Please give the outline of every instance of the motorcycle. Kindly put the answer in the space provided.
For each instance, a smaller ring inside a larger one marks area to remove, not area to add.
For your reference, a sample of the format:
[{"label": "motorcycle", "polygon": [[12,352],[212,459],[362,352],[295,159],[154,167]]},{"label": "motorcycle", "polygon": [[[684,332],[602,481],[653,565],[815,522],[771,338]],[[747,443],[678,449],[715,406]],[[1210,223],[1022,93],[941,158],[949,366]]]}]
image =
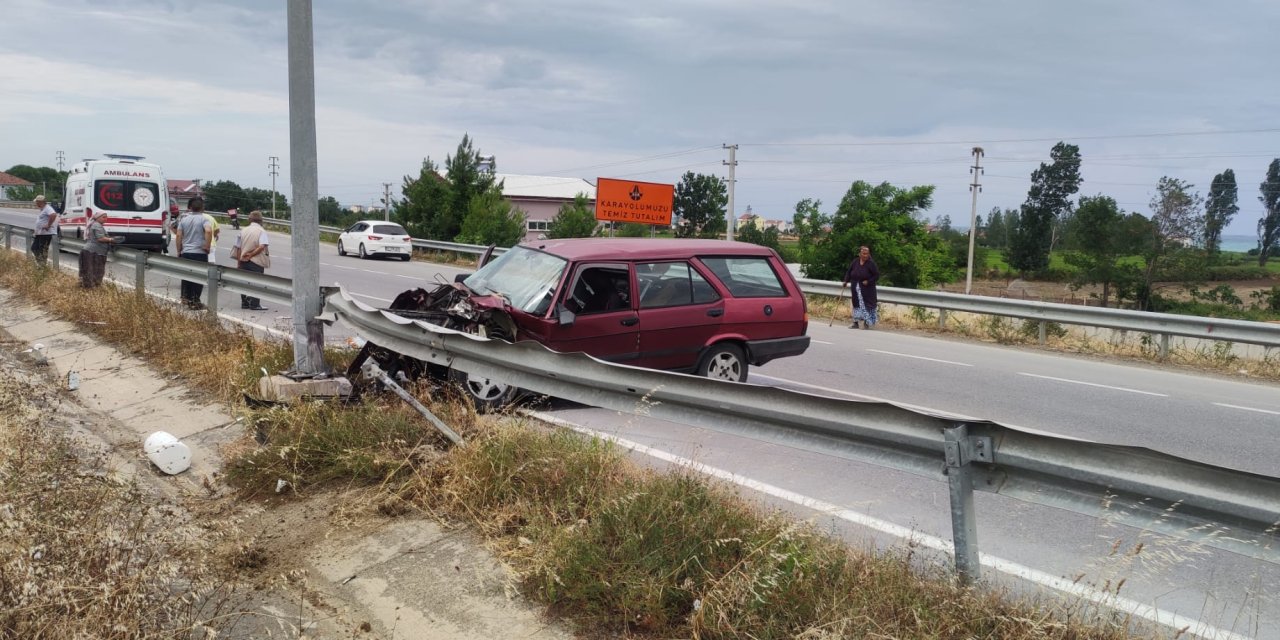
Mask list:
[{"label": "motorcycle", "polygon": [[239,215],[237,209],[229,209],[227,213],[231,225],[233,229],[238,230],[240,229]]}]

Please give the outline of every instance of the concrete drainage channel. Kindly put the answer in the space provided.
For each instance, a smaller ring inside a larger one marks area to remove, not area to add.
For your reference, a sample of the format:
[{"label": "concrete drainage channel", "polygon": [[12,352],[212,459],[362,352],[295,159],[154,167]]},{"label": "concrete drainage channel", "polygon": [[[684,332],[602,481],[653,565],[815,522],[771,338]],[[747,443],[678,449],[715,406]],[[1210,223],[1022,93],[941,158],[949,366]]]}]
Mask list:
[{"label": "concrete drainage channel", "polygon": [[[218,501],[230,501],[231,508],[248,513],[242,520],[248,538],[279,539],[309,530],[316,534],[299,544],[296,539],[280,546],[290,551],[303,579],[289,589],[254,592],[246,607],[245,622],[221,637],[351,637],[362,630],[374,637],[427,637],[453,640],[500,637],[571,638],[572,634],[542,618],[541,609],[510,597],[510,579],[502,565],[471,536],[447,530],[432,521],[402,517],[395,520],[370,520],[365,527],[343,528],[330,523],[332,503],[305,508],[305,500],[267,511],[235,502],[221,482],[222,453],[228,446],[243,446],[246,426],[225,407],[207,402],[177,382],[151,371],[145,362],[126,355],[0,289],[0,325],[14,351],[31,351],[12,360],[61,389],[66,402],[93,418],[84,420],[84,427],[111,452],[117,475],[136,479],[156,489],[170,505],[194,514]],[[166,453],[190,452],[175,475],[164,474],[149,461],[142,443],[159,431],[170,436],[155,438],[161,464],[172,464]]]}]

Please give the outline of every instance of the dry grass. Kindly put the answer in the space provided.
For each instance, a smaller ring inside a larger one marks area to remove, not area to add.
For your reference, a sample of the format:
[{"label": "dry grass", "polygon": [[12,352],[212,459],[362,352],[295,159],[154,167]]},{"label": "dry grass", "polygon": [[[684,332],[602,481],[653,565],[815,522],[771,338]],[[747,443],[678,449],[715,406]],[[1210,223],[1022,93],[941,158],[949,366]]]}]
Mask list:
[{"label": "dry grass", "polygon": [[[993,343],[1045,349],[1057,352],[1116,358],[1275,381],[1280,381],[1280,351],[1271,351],[1258,358],[1246,358],[1237,354],[1231,343],[1219,342],[1194,348],[1179,346],[1175,342],[1166,358],[1161,359],[1158,340],[1152,335],[1138,332],[1113,332],[1111,340],[1089,335],[1081,328],[1047,322],[1045,344],[1040,344],[1038,322],[966,313],[947,312],[945,325],[939,326],[937,310],[881,304],[879,309],[881,324],[886,327],[954,336]],[[807,300],[811,322],[847,325],[852,321],[847,297],[841,300],[828,296],[809,296]]]},{"label": "dry grass", "polygon": [[138,484],[119,477],[108,464],[104,450],[69,440],[58,394],[45,380],[23,378],[21,373],[6,368],[0,379],[0,604],[0,638],[30,640],[80,638],[204,638],[234,626],[243,617],[234,585],[223,578],[216,562],[210,562],[215,547],[233,528],[229,523],[197,522]]}]

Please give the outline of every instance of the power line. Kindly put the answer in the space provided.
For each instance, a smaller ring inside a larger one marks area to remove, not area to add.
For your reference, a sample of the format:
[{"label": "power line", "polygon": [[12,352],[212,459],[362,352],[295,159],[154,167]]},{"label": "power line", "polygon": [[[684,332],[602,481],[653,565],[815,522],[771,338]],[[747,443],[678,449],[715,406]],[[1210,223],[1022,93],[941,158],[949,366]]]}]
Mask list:
[{"label": "power line", "polygon": [[923,141],[892,141],[829,143],[745,143],[740,146],[765,147],[769,146],[790,147],[854,147],[956,145],[1024,143],[1037,142],[1052,142],[1080,140],[1131,139],[1246,134],[1269,133],[1280,133],[1280,128],[1207,131],[1193,132],[1170,132],[1139,134],[1124,134],[1069,136],[1037,138],[975,140]]}]

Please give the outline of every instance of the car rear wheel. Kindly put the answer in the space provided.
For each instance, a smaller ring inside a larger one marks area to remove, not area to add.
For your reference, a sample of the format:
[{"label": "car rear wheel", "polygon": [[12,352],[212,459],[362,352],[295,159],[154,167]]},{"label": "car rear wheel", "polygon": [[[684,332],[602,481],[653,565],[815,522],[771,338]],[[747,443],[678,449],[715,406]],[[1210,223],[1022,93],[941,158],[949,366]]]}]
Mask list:
[{"label": "car rear wheel", "polygon": [[742,382],[746,380],[748,372],[748,365],[742,348],[735,344],[729,343],[721,343],[709,347],[702,357],[697,370],[698,375],[710,378],[738,382]]},{"label": "car rear wheel", "polygon": [[368,255],[366,252],[365,246],[362,242],[359,246],[358,252],[361,259],[368,259]]},{"label": "car rear wheel", "polygon": [[346,256],[347,254],[345,249],[341,240],[339,240],[337,244],[337,252],[339,256]]},{"label": "car rear wheel", "polygon": [[411,255],[405,255],[401,256],[402,261],[410,261],[411,259]]}]

